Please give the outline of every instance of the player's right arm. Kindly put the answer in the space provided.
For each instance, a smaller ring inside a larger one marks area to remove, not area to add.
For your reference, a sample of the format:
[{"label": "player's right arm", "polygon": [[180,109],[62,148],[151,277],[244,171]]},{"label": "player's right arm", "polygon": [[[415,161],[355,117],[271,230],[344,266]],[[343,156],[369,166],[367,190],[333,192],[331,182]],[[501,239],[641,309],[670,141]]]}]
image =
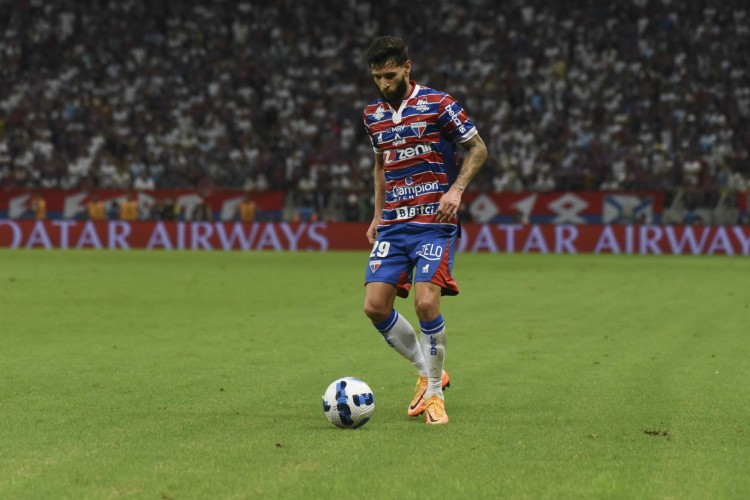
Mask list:
[{"label": "player's right arm", "polygon": [[380,224],[385,203],[386,187],[384,168],[383,157],[382,153],[375,153],[374,158],[374,216],[366,235],[370,244],[374,244],[377,238],[377,226]]}]

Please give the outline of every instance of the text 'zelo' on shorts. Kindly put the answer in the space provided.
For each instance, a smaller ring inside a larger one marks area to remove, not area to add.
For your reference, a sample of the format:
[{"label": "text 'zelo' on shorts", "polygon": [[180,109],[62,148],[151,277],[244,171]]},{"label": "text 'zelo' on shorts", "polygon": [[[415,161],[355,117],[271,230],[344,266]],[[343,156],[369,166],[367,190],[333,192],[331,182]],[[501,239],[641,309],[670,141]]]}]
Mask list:
[{"label": "text 'zelo' on shorts", "polygon": [[378,228],[378,237],[371,251],[364,283],[383,282],[396,286],[398,296],[407,298],[413,282],[430,282],[442,287],[442,295],[456,295],[460,292],[451,272],[454,259],[457,228],[451,225],[427,226],[407,223]]}]

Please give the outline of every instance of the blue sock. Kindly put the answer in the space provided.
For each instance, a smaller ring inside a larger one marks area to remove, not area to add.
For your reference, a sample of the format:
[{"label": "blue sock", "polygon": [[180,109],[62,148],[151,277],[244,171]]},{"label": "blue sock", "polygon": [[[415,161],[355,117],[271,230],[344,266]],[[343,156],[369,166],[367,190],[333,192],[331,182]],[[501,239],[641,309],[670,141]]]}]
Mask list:
[{"label": "blue sock", "polygon": [[393,328],[393,327],[398,319],[398,313],[393,308],[388,318],[385,320],[377,323],[373,322],[373,326],[382,334]]},{"label": "blue sock", "polygon": [[427,322],[420,321],[421,332],[429,335],[437,333],[445,327],[444,319],[440,313],[435,319]]}]

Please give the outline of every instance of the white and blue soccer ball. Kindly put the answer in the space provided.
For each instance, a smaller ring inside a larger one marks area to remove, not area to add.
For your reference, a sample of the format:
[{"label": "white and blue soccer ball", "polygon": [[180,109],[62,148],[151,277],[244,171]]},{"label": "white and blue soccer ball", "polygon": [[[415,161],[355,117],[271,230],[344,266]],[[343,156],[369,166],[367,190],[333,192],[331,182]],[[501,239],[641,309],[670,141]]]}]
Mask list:
[{"label": "white and blue soccer ball", "polygon": [[323,408],[327,418],[334,425],[341,428],[360,428],[369,421],[374,410],[375,406],[374,394],[370,388],[364,381],[351,377],[342,377],[331,383],[323,396]]}]

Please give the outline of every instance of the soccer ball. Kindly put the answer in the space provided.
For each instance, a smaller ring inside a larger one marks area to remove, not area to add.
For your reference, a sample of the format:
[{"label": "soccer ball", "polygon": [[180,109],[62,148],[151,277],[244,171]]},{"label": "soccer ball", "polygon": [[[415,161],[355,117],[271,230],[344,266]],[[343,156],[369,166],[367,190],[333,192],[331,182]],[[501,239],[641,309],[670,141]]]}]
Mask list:
[{"label": "soccer ball", "polygon": [[344,377],[336,380],[330,384],[323,396],[323,408],[327,418],[334,425],[341,428],[359,428],[369,421],[375,406],[373,393],[369,386],[361,380],[351,377]]}]

